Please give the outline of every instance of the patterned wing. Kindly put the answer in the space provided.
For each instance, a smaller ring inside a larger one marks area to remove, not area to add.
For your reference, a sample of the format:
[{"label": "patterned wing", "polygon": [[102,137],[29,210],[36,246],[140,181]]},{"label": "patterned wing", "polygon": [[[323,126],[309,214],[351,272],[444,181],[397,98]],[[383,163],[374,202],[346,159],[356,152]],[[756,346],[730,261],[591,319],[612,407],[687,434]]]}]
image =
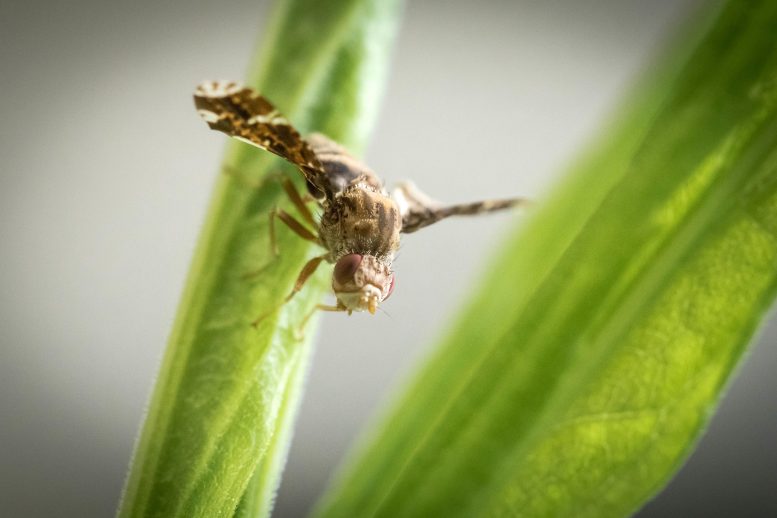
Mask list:
[{"label": "patterned wing", "polygon": [[323,167],[315,153],[292,125],[277,110],[274,106],[257,92],[238,83],[225,81],[208,81],[199,85],[194,94],[195,105],[199,115],[205,120],[211,129],[217,130],[237,139],[271,152],[285,159],[300,169],[309,184],[325,197],[332,199],[332,192]]},{"label": "patterned wing", "polygon": [[457,205],[444,206],[429,197],[422,192],[411,182],[403,182],[398,185],[392,193],[392,197],[399,207],[402,215],[402,224],[401,233],[411,233],[453,215],[474,215],[502,210],[521,205],[528,205],[530,201],[520,198],[497,200],[489,200]]}]

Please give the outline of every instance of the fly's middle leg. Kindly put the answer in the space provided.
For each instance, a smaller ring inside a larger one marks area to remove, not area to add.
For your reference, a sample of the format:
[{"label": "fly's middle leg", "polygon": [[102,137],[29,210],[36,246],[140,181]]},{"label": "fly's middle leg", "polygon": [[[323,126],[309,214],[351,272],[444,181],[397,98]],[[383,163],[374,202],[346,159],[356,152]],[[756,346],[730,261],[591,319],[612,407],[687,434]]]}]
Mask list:
[{"label": "fly's middle leg", "polygon": [[[276,219],[280,219],[289,229],[300,237],[306,240],[321,246],[321,242],[316,232],[309,227],[316,229],[318,225],[314,216],[302,197],[288,178],[282,177],[280,182],[285,193],[296,209],[303,221],[301,221],[281,208],[276,207],[271,210],[269,214],[269,248],[271,258],[279,256],[276,227]],[[270,265],[266,265],[260,269],[248,272],[243,275],[244,278],[252,278],[264,272]]]},{"label": "fly's middle leg", "polygon": [[310,277],[314,274],[321,262],[327,258],[328,254],[314,257],[305,264],[300,272],[292,290],[278,307],[271,310],[260,315],[252,322],[252,326],[257,327],[259,323],[277,309],[289,302],[304,286]]}]

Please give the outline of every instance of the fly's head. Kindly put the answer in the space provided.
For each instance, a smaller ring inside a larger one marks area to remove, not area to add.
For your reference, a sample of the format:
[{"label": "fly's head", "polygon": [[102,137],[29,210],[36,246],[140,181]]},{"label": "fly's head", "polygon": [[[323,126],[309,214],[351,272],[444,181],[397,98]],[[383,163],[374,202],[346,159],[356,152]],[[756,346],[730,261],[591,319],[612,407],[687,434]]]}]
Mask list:
[{"label": "fly's head", "polygon": [[394,274],[391,270],[390,265],[371,255],[348,254],[337,260],[334,268],[332,286],[339,303],[349,312],[358,311],[367,311],[374,314],[380,302],[384,301],[391,295],[394,285]]}]

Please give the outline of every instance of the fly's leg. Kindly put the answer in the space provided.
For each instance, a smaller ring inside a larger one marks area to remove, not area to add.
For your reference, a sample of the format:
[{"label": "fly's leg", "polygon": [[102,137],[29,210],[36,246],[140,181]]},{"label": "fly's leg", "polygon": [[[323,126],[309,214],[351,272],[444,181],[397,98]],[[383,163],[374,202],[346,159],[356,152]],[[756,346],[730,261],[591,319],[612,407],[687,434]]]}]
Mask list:
[{"label": "fly's leg", "polygon": [[302,238],[311,242],[318,244],[320,244],[319,237],[312,231],[307,228],[300,222],[298,220],[282,209],[274,209],[271,213],[271,219],[277,217],[291,229],[295,233]]},{"label": "fly's leg", "polygon": [[295,333],[297,338],[301,340],[304,336],[304,329],[310,319],[315,313],[319,311],[334,312],[343,312],[348,310],[338,301],[337,305],[318,304],[304,317]]},{"label": "fly's leg", "polygon": [[[236,168],[229,165],[224,165],[221,170],[226,175],[233,178],[242,185],[254,189],[259,189],[268,181],[278,181],[289,198],[307,224],[314,228],[318,226],[316,219],[306,203],[317,200],[308,194],[301,196],[290,180],[281,173],[269,174],[260,182],[253,181]],[[318,243],[318,239],[315,234],[290,215],[281,209],[274,208],[270,213],[269,233],[271,254],[275,256],[279,256],[275,230],[275,218],[279,217],[296,233],[305,239]],[[256,275],[260,270],[244,275],[248,277]]]},{"label": "fly's leg", "polygon": [[303,266],[303,267],[299,274],[292,291],[288,294],[280,305],[272,310],[261,315],[254,320],[251,325],[255,327],[270,314],[290,301],[303,287],[306,282],[315,272],[322,261],[328,257],[328,253],[311,259]]},{"label": "fly's leg", "polygon": [[[314,215],[306,204],[306,201],[316,201],[310,196],[302,197],[289,179],[281,175],[277,175],[282,187],[289,199],[296,208],[300,216],[305,221],[302,222],[284,210],[276,207],[270,212],[269,229],[270,252],[274,257],[279,255],[275,222],[276,218],[281,220],[289,229],[303,239],[322,246],[319,236],[307,226],[317,228],[318,224]],[[328,253],[310,259],[302,268],[292,290],[277,307],[260,315],[250,324],[256,328],[265,318],[290,301],[304,286],[307,281],[315,272],[323,260],[329,257]],[[225,167],[224,172],[234,176],[243,183],[245,179],[236,171]],[[245,274],[244,278],[252,277],[263,272],[268,267],[266,266],[259,270]],[[340,311],[345,309],[324,309],[324,305],[320,305],[322,310],[335,311]],[[307,322],[311,315],[307,315],[303,322]]]},{"label": "fly's leg", "polygon": [[[308,229],[295,218],[283,210],[275,208],[270,213],[269,230],[270,252],[275,258],[279,255],[276,238],[275,223],[276,218],[280,219],[286,226],[296,234],[304,239],[319,245],[321,244],[318,236]],[[270,265],[266,265],[258,270],[248,272],[243,275],[243,278],[249,279],[262,273]]]},{"label": "fly's leg", "polygon": [[[318,236],[289,214],[281,209],[275,208],[270,214],[270,224],[269,228],[271,253],[275,256],[279,254],[277,244],[275,230],[275,218],[278,217],[293,231],[302,238],[320,245]],[[282,178],[281,184],[289,199],[297,209],[304,220],[313,228],[317,228],[318,225],[312,213],[292,183],[288,178]]]},{"label": "fly's leg", "polygon": [[276,236],[275,223],[275,219],[278,218],[291,230],[300,237],[306,240],[319,245],[321,244],[319,237],[291,215],[282,209],[274,208],[269,215],[269,224],[270,252],[276,258],[279,254]]},{"label": "fly's leg", "polygon": [[[245,186],[255,189],[262,187],[267,180],[278,180],[287,196],[299,212],[304,221],[312,227],[317,228],[318,224],[312,212],[306,203],[312,201],[317,201],[310,194],[306,194],[304,198],[299,193],[291,181],[284,175],[280,173],[268,175],[263,182],[252,181],[237,169],[226,164],[221,170],[226,174]],[[318,244],[318,238],[291,216],[280,209],[274,209],[270,214],[270,230],[271,251],[274,256],[278,256],[277,243],[275,237],[274,219],[279,216],[292,230],[305,239],[314,241]]]},{"label": "fly's leg", "polygon": [[[274,208],[269,214],[269,241],[270,253],[274,258],[279,255],[275,222],[276,218],[280,219],[289,229],[302,238],[316,244],[321,245],[319,237],[302,223],[293,216],[282,209]],[[314,216],[301,197],[290,180],[283,178],[281,184],[287,195],[298,210],[305,221],[315,228],[317,225]],[[266,265],[258,270],[248,272],[242,276],[245,278],[249,278],[257,276],[265,270],[270,265]]]},{"label": "fly's leg", "polygon": [[283,304],[287,303],[299,292],[310,277],[315,272],[322,261],[329,256],[325,253],[324,255],[318,256],[311,259],[304,265],[298,277],[292,290],[284,300]]},{"label": "fly's leg", "polygon": [[[316,228],[318,224],[314,216],[306,204],[306,200],[302,198],[292,182],[288,178],[284,178],[281,182],[283,188],[289,198],[305,221],[312,227]],[[307,193],[307,201],[311,201],[315,199]]]}]

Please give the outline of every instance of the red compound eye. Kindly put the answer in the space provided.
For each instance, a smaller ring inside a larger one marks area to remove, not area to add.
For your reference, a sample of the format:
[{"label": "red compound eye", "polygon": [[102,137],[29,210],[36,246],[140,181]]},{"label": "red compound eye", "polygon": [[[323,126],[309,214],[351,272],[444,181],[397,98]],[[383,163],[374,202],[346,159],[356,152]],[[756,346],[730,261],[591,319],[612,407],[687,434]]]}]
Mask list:
[{"label": "red compound eye", "polygon": [[383,300],[387,300],[391,295],[393,292],[395,284],[395,275],[392,273],[387,295],[383,298]]},{"label": "red compound eye", "polygon": [[343,285],[353,281],[354,275],[362,261],[363,256],[359,254],[349,254],[340,258],[336,263],[333,274],[335,280],[338,284]]}]

